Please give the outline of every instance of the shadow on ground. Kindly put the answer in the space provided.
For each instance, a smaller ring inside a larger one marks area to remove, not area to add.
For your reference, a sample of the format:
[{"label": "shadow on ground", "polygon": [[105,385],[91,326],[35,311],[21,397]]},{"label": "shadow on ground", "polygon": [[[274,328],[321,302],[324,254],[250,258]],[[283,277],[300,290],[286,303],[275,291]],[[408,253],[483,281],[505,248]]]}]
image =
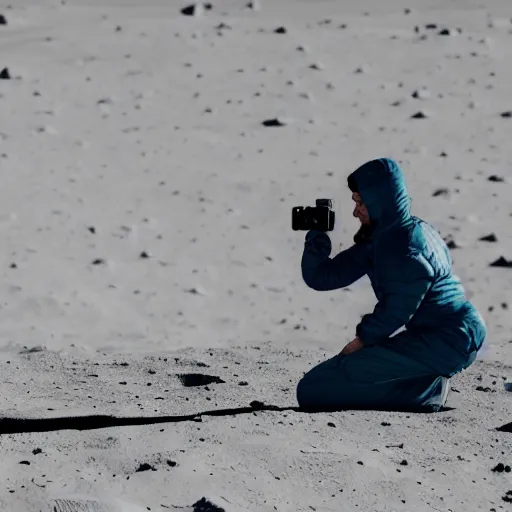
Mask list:
[{"label": "shadow on ground", "polygon": [[[38,419],[8,418],[0,418],[0,434],[7,434],[31,432],[44,432],[62,430],[89,430],[121,426],[128,426],[148,424],[171,423],[189,421],[202,422],[202,416],[232,416],[242,414],[250,414],[256,411],[290,411],[310,413],[337,412],[332,410],[310,410],[298,407],[280,407],[272,405],[266,405],[257,401],[252,401],[249,407],[243,407],[203,411],[195,414],[163,416],[118,418],[113,416],[102,415]],[[440,412],[450,411],[455,408],[444,407]],[[418,413],[426,413],[421,411],[408,411]],[[409,412],[407,411],[394,411],[398,412]]]}]

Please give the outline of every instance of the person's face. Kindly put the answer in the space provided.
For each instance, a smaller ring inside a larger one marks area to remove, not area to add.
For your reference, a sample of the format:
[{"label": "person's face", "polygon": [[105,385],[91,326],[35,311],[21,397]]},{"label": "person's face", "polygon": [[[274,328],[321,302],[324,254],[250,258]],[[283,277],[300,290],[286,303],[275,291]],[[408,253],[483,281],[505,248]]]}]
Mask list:
[{"label": "person's face", "polygon": [[368,211],[366,207],[363,203],[359,194],[357,193],[353,193],[352,196],[353,201],[356,203],[353,213],[353,216],[359,219],[362,224],[370,224],[370,219]]}]

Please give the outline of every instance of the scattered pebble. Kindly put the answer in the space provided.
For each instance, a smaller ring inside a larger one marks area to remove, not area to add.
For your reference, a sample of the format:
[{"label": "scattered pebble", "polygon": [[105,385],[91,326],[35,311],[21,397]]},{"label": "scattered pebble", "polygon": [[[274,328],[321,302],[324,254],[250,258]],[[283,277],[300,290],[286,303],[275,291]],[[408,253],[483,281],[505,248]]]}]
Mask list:
[{"label": "scattered pebble", "polygon": [[252,10],[255,11],[260,11],[261,9],[261,5],[259,1],[260,0],[251,0],[253,1],[249,1],[246,5],[247,8]]},{"label": "scattered pebble", "polygon": [[285,120],[279,117],[277,118],[268,119],[262,122],[262,125],[266,127],[278,127],[285,126],[290,123]]},{"label": "scattered pebble", "polygon": [[501,256],[496,260],[489,265],[492,267],[511,268],[512,268],[512,260],[508,260],[505,258]]},{"label": "scattered pebble", "polygon": [[138,468],[137,467],[136,472],[141,472],[150,470],[154,471],[158,470],[155,467],[149,464],[145,463],[141,464],[140,464]]},{"label": "scattered pebble", "polygon": [[481,241],[493,242],[497,242],[498,240],[495,234],[493,233],[488,234],[490,235],[486,235],[478,239]]},{"label": "scattered pebble", "polygon": [[462,33],[462,29],[458,28],[454,29],[450,28],[443,28],[445,29],[441,29],[438,33],[438,35],[447,36],[454,36],[458,34]]},{"label": "scattered pebble", "polygon": [[213,7],[211,3],[196,3],[187,6],[181,9],[181,14],[188,16],[194,16],[198,17],[203,15],[205,10],[211,10]]},{"label": "scattered pebble", "polygon": [[224,508],[219,507],[204,497],[192,505],[193,509],[192,512],[226,512]]},{"label": "scattered pebble", "polygon": [[450,250],[459,249],[462,247],[452,238],[448,238],[444,240]]},{"label": "scattered pebble", "polygon": [[189,373],[185,374],[179,374],[177,375],[182,384],[186,387],[206,386],[213,383],[224,383],[226,382],[217,376],[208,375],[197,373]]},{"label": "scattered pebble", "polygon": [[498,472],[500,473],[505,472],[510,473],[511,471],[511,467],[508,465],[504,465],[503,463],[499,463],[491,470],[494,472]]},{"label": "scattered pebble", "polygon": [[411,118],[414,119],[425,119],[429,117],[431,117],[424,111],[418,111],[418,112],[412,115]]},{"label": "scattered pebble", "polygon": [[430,97],[430,92],[425,88],[421,88],[416,90],[410,95],[414,98],[423,100],[431,98]]}]

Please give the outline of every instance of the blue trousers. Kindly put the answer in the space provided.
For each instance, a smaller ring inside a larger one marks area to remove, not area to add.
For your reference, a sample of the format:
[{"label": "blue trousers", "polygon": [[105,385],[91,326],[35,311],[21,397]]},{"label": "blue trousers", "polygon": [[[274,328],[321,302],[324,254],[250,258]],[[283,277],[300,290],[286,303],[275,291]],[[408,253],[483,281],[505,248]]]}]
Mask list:
[{"label": "blue trousers", "polygon": [[347,355],[337,355],[321,363],[309,371],[299,382],[297,388],[297,399],[300,407],[312,411],[328,411],[350,409],[363,409],[420,412],[438,412],[442,406],[441,399],[443,387],[449,384],[445,381],[468,367],[473,363],[486,335],[485,325],[478,315],[457,326],[427,331],[403,331],[378,345],[366,347]]}]

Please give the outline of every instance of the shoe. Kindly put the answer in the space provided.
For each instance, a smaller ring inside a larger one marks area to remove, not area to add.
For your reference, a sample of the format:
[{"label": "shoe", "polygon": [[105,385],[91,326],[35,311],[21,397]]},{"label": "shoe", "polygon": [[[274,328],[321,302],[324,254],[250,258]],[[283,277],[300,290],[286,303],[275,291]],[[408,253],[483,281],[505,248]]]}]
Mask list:
[{"label": "shoe", "polygon": [[442,379],[442,387],[441,394],[440,407],[444,407],[446,403],[450,388],[450,381],[449,379],[445,377],[441,377]]}]

